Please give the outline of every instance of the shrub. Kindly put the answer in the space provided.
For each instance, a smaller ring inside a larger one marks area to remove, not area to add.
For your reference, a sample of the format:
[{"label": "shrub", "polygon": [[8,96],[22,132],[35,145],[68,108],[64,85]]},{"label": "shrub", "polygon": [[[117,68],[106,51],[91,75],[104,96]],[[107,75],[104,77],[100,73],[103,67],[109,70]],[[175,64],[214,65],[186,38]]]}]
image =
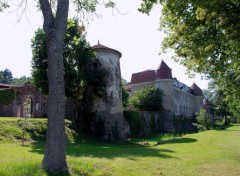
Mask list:
[{"label": "shrub", "polygon": [[162,103],[163,91],[162,90],[158,88],[153,86],[149,86],[149,87],[144,88],[139,91],[138,90],[135,94],[135,96],[131,97],[130,100],[129,99],[131,105],[135,108],[139,110],[148,111],[159,111],[161,108]]},{"label": "shrub", "polygon": [[205,109],[201,108],[199,113],[198,113],[196,117],[197,123],[193,123],[193,125],[197,127],[198,130],[203,131],[207,130],[211,128],[211,122],[209,117],[208,117]]}]

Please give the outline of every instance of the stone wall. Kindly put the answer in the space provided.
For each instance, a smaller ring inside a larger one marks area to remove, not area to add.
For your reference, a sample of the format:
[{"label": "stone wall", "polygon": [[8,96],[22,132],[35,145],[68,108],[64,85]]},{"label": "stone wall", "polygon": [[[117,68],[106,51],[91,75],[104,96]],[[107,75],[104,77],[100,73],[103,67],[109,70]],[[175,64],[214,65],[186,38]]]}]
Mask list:
[{"label": "stone wall", "polygon": [[26,85],[24,86],[17,86],[10,88],[15,91],[15,99],[8,105],[0,105],[0,116],[5,117],[23,117],[27,116],[34,117],[46,117],[47,113],[47,97],[40,92],[39,90],[34,87],[30,85]]},{"label": "stone wall", "polygon": [[187,133],[195,131],[196,129],[192,124],[192,123],[196,123],[196,119],[192,118],[187,118],[183,116],[176,116],[170,112],[168,111],[161,112],[139,111],[124,111],[124,117],[128,123],[128,124],[130,128],[130,136],[135,137],[141,137],[150,136],[155,134],[168,133],[175,133],[182,132]]},{"label": "stone wall", "polygon": [[140,111],[124,111],[124,117],[128,123],[130,130],[131,136],[136,137],[142,137],[151,135],[155,134],[166,133],[171,133],[175,132],[175,130],[173,124],[173,116],[172,114],[168,112]]}]

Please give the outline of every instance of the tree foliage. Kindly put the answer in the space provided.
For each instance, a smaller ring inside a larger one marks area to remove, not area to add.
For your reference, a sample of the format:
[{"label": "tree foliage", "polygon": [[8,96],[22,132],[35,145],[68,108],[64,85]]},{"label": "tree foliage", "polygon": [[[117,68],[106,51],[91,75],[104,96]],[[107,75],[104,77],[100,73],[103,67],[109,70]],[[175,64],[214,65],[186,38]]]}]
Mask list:
[{"label": "tree foliage", "polygon": [[2,0],[0,0],[0,12],[3,12],[3,10],[9,7],[8,3],[6,1]]},{"label": "tree foliage", "polygon": [[[106,71],[99,67],[94,59],[94,52],[89,43],[86,41],[85,36],[84,27],[78,25],[77,19],[69,19],[64,42],[64,71],[65,89],[65,93],[66,97],[74,101],[77,110],[76,114],[78,127],[85,132],[90,129],[89,125],[91,121],[90,114],[93,103],[94,96],[102,96],[103,91],[105,87],[105,83],[104,78],[106,74]],[[48,94],[48,83],[46,69],[48,68],[47,59],[47,50],[46,37],[45,33],[42,29],[38,29],[35,34],[34,38],[32,40],[32,69],[33,85],[39,88],[46,94]]]},{"label": "tree foliage", "polygon": [[129,96],[130,96],[126,86],[127,82],[125,79],[122,79],[121,85],[122,91],[122,99],[123,107],[127,107],[129,102]]},{"label": "tree foliage", "polygon": [[24,76],[19,77],[21,78],[13,78],[12,84],[17,85],[22,85],[31,84],[32,80],[32,78],[30,77]]},{"label": "tree foliage", "polygon": [[[64,41],[64,52],[63,50],[64,58],[64,78],[66,83],[65,87],[66,97],[73,97],[76,95],[77,87],[79,87],[82,81],[87,79],[89,76],[88,71],[90,71],[93,61],[94,53],[88,42],[86,41],[85,36],[83,32],[84,28],[79,26],[77,20],[68,20],[68,24]],[[47,59],[47,50],[46,35],[43,29],[39,29],[35,32],[35,36],[32,40],[32,69],[33,85],[37,87],[42,89],[42,90],[46,95],[48,92],[48,86],[47,73],[46,71],[48,66]]]},{"label": "tree foliage", "polygon": [[[162,15],[160,18],[160,29],[165,31],[166,36],[162,44],[163,50],[164,52],[168,47],[174,50],[176,54],[175,61],[178,61],[188,69],[188,73],[191,74],[195,72],[205,74],[207,78],[211,78],[215,80],[217,86],[224,94],[224,99],[231,104],[233,99],[235,101],[235,105],[240,104],[240,93],[239,89],[240,85],[240,64],[239,60],[240,54],[240,17],[239,19],[240,11],[240,2],[237,0],[222,0],[200,1],[192,0],[184,1],[162,0],[143,0],[140,11],[144,13],[149,13],[153,5],[159,3],[163,6]],[[238,106],[236,108],[240,113],[240,107]]]},{"label": "tree foliage", "polygon": [[193,123],[193,125],[197,127],[198,130],[203,131],[207,130],[211,128],[211,121],[209,117],[208,117],[205,109],[201,108],[199,113],[198,113],[196,118],[197,122],[198,123]]},{"label": "tree foliage", "polygon": [[136,92],[134,96],[129,99],[130,105],[131,105],[137,109],[147,111],[158,111],[161,109],[162,103],[163,92],[162,90],[158,88],[153,86],[148,86],[150,87],[146,87]]},{"label": "tree foliage", "polygon": [[1,71],[0,72],[0,79],[1,83],[6,84],[11,84],[13,80],[13,78],[11,70],[10,70],[6,68],[7,69],[5,69]]}]

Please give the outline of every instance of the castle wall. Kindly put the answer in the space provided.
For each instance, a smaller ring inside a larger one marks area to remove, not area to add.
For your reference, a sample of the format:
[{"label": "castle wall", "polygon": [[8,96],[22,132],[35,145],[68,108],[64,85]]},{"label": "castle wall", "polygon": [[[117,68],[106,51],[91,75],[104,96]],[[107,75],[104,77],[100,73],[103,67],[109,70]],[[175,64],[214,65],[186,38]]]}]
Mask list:
[{"label": "castle wall", "polygon": [[157,80],[154,84],[154,86],[160,88],[162,90],[163,90],[164,95],[163,98],[162,105],[165,111],[171,112],[173,115],[174,111],[174,106],[173,95],[173,91],[172,80],[170,79],[159,79],[161,80]]},{"label": "castle wall", "polygon": [[195,104],[194,100],[194,96],[191,94],[175,87],[173,87],[174,99],[174,107],[175,115],[183,115],[187,117],[192,117],[192,115],[195,111],[195,108],[194,104]]},{"label": "castle wall", "polygon": [[193,100],[194,102],[194,113],[193,111],[194,114],[200,111],[200,110],[203,106],[203,101],[204,97],[202,96],[194,96]]},{"label": "castle wall", "polygon": [[130,96],[134,96],[136,91],[138,91],[146,87],[150,86],[154,86],[160,88],[164,93],[162,104],[162,106],[166,111],[170,111],[170,112],[174,113],[174,109],[173,94],[172,80],[168,79],[164,79],[155,81],[151,82],[148,82],[140,83],[129,85],[131,88]]}]

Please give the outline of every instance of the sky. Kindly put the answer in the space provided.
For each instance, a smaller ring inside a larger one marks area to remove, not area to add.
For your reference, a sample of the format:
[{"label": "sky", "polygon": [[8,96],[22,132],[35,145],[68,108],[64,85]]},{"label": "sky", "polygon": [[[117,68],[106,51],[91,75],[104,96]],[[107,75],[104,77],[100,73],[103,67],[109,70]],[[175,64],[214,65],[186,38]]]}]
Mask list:
[{"label": "sky", "polygon": [[[87,33],[87,40],[91,45],[95,45],[98,41],[103,45],[117,50],[121,52],[122,56],[120,60],[122,77],[130,82],[132,73],[139,72],[150,69],[156,69],[163,59],[172,70],[173,77],[189,86],[194,82],[202,89],[206,89],[208,81],[201,79],[201,75],[196,75],[196,77],[191,79],[185,74],[186,69],[178,63],[174,62],[171,58],[173,54],[172,50],[165,54],[159,54],[161,50],[161,42],[164,36],[163,32],[158,30],[159,28],[159,18],[161,14],[161,6],[155,6],[150,15],[142,14],[136,10],[140,7],[140,0],[128,1],[130,0],[117,0],[117,10],[105,9],[100,6],[97,10],[97,14],[101,15],[101,18],[94,16],[88,22],[84,22]],[[37,28],[42,27],[43,20],[41,12],[37,12],[35,1],[28,1],[28,7],[25,14],[24,13],[19,23],[18,20],[21,14],[21,10],[17,10],[17,6],[12,5],[10,9],[5,10],[5,12],[0,14],[1,27],[0,30],[0,70],[7,68],[11,70],[14,77],[29,76],[31,75],[31,41]],[[71,6],[69,16],[71,17],[75,16],[73,7]]]}]

